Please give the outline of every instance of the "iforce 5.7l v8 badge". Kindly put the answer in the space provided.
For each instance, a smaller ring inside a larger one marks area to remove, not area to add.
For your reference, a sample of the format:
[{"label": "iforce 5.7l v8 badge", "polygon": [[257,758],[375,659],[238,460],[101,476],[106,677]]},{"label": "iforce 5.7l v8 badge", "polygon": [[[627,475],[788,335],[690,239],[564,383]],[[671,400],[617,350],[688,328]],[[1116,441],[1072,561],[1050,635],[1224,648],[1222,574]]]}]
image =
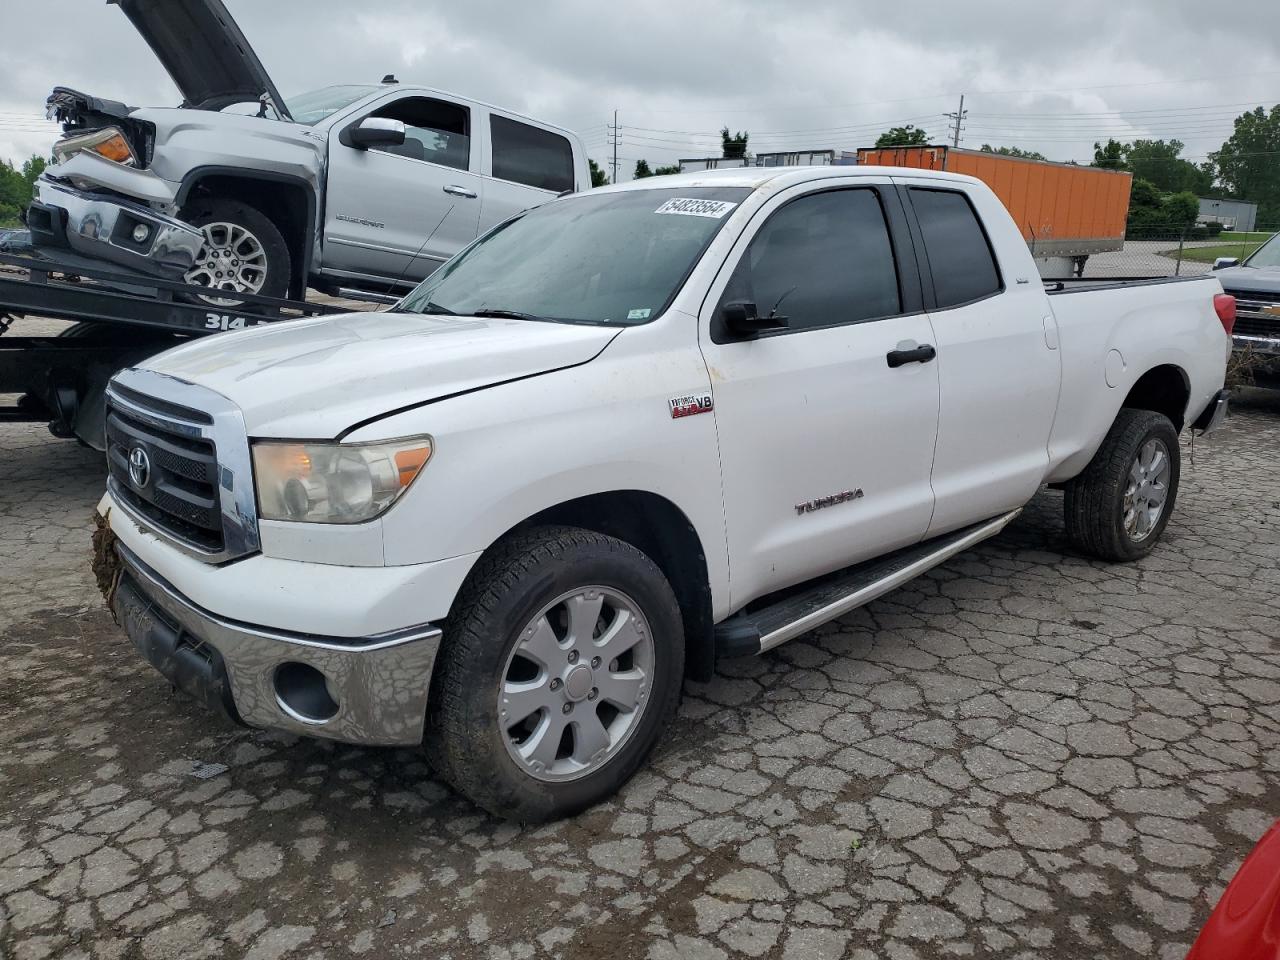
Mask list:
[{"label": "iforce 5.7l v8 badge", "polygon": [[711,412],[713,408],[713,401],[712,396],[709,392],[699,394],[682,396],[669,399],[670,416],[674,419],[681,418]]}]

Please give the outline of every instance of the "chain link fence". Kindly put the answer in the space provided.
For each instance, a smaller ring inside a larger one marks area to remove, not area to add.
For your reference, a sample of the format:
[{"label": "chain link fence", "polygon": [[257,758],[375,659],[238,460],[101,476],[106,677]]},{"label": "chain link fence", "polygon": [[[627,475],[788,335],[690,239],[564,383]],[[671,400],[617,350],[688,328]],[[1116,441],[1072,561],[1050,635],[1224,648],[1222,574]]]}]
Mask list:
[{"label": "chain link fence", "polygon": [[1121,250],[1092,254],[1082,263],[1077,257],[1068,265],[1061,262],[1041,261],[1042,275],[1057,279],[1068,275],[1064,270],[1089,279],[1164,277],[1201,275],[1210,272],[1218,259],[1227,258],[1243,261],[1280,229],[1278,224],[1248,233],[1223,232],[1213,235],[1203,227],[1187,228],[1180,226],[1158,227],[1146,226],[1139,235],[1126,237]]}]

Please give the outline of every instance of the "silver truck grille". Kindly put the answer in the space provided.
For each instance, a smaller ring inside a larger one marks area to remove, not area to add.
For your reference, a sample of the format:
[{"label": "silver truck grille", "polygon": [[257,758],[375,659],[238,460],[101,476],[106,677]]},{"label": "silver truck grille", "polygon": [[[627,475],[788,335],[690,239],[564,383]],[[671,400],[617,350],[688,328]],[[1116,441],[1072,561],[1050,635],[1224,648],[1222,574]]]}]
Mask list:
[{"label": "silver truck grille", "polygon": [[1237,336],[1273,340],[1280,339],[1280,292],[1273,293],[1253,291],[1243,292],[1227,290],[1227,292],[1236,298],[1237,317],[1233,332]]},{"label": "silver truck grille", "polygon": [[139,524],[186,553],[212,564],[233,560],[258,551],[259,539],[247,440],[240,411],[225,398],[209,390],[143,370],[126,370],[117,375],[108,387],[106,402],[106,431],[109,489],[116,503]]}]

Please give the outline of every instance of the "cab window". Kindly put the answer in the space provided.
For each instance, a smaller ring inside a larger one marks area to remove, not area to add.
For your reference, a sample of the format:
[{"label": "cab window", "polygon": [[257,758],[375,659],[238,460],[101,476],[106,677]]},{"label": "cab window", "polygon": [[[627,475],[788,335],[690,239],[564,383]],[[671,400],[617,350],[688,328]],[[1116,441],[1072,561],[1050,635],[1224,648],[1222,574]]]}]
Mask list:
[{"label": "cab window", "polygon": [[469,110],[462,106],[433,98],[421,97],[407,97],[375,110],[370,116],[399,120],[406,125],[406,138],[404,144],[376,146],[372,148],[380,151],[463,170],[469,169],[471,147]]},{"label": "cab window", "polygon": [[[726,288],[723,302],[742,300],[753,302],[762,317],[774,312],[789,319],[781,334],[889,317],[902,312],[897,267],[879,192],[868,187],[823,191],[793,200],[774,213],[753,239]],[[726,329],[712,330],[717,343],[729,338]]]}]

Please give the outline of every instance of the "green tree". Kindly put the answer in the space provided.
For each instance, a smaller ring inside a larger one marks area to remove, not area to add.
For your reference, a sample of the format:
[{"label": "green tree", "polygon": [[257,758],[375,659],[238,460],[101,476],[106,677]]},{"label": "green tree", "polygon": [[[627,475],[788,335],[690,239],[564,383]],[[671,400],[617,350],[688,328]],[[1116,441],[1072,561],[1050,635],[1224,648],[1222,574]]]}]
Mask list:
[{"label": "green tree", "polygon": [[905,126],[894,127],[879,136],[876,141],[875,147],[883,147],[926,145],[930,142],[927,131],[909,124]]},{"label": "green tree", "polygon": [[637,160],[635,166],[633,176],[636,179],[647,178],[654,175],[647,162],[647,160],[642,158]]},{"label": "green tree", "polygon": [[31,187],[20,170],[7,160],[0,160],[0,224],[7,225],[15,224],[18,220],[20,212],[31,200]]},{"label": "green tree", "polygon": [[680,168],[678,164],[673,164],[671,165],[665,165],[654,168],[653,173],[654,176],[660,176],[681,173]]},{"label": "green tree", "polygon": [[32,155],[29,159],[23,162],[21,170],[22,175],[29,185],[34,187],[35,182],[47,167],[47,160],[37,155]]},{"label": "green tree", "polygon": [[1007,156],[1032,160],[1044,161],[1048,160],[1045,156],[1038,152],[1025,150],[1017,147],[1008,147],[1006,146],[994,147],[989,144],[983,144],[980,149],[983,152],[992,153]]},{"label": "green tree", "polygon": [[591,184],[592,188],[604,186],[610,183],[609,178],[602,168],[598,165],[594,159],[589,159],[589,168],[591,180]]},{"label": "green tree", "polygon": [[19,221],[20,213],[31,202],[33,188],[36,180],[47,166],[47,161],[40,156],[32,155],[19,166],[5,160],[0,160],[0,225],[16,225]]},{"label": "green tree", "polygon": [[1094,148],[1095,152],[1092,166],[1106,169],[1121,170],[1127,169],[1125,159],[1125,145],[1114,139],[1109,139],[1106,145],[1095,142]]},{"label": "green tree", "polygon": [[1185,231],[1194,225],[1199,213],[1199,200],[1196,193],[1188,191],[1182,191],[1169,194],[1163,198],[1161,208],[1167,223],[1179,231]]},{"label": "green tree", "polygon": [[729,159],[742,159],[746,156],[749,134],[744,131],[740,131],[733,135],[727,126],[721,129],[722,145],[722,158]]},{"label": "green tree", "polygon": [[1135,177],[1132,185],[1126,235],[1130,239],[1155,238],[1175,238],[1183,236],[1194,224],[1198,216],[1199,202],[1196,194],[1188,191],[1167,194],[1149,180]]},{"label": "green tree", "polygon": [[1209,155],[1220,181],[1235,198],[1258,203],[1258,222],[1269,225],[1280,223],[1280,103],[1267,110],[1260,106],[1235,118],[1233,133],[1219,150]]},{"label": "green tree", "polygon": [[1141,178],[1149,181],[1163,192],[1190,192],[1199,196],[1212,191],[1213,177],[1211,173],[1180,156],[1184,146],[1180,140],[1137,140],[1123,148],[1127,168],[1133,172],[1135,178]]}]

